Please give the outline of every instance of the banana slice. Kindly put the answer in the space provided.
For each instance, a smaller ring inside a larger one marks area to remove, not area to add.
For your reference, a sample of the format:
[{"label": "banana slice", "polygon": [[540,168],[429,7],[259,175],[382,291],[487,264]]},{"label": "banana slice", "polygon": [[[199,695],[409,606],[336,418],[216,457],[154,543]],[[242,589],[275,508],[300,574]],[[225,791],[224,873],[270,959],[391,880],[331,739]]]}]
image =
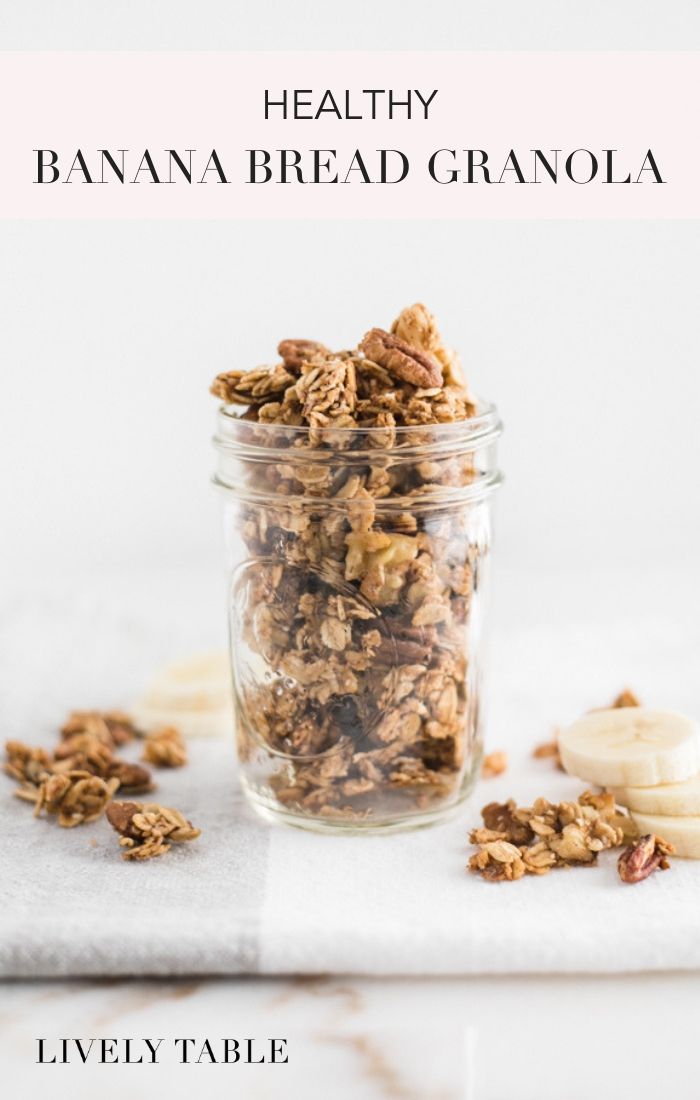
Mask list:
[{"label": "banana slice", "polygon": [[612,788],[615,799],[620,805],[628,807],[632,811],[638,811],[645,814],[666,815],[673,817],[700,815],[700,775],[697,775],[683,782],[650,787],[628,787]]},{"label": "banana slice", "polygon": [[230,663],[226,653],[206,653],[168,666],[155,676],[144,696],[133,705],[131,712],[137,726],[147,731],[160,726],[175,725],[186,737],[227,735],[233,728],[233,708]]},{"label": "banana slice", "polygon": [[700,859],[700,816],[667,816],[642,814],[632,811],[632,816],[642,835],[651,833],[655,834],[673,845],[677,856],[690,859]]},{"label": "banana slice", "polygon": [[158,707],[200,711],[215,709],[227,705],[231,698],[231,675],[229,657],[224,653],[217,652],[204,654],[167,666],[156,675],[150,685],[146,697],[151,705]]},{"label": "banana slice", "polygon": [[679,714],[642,707],[630,707],[589,713],[562,731],[559,736],[559,750],[565,770],[593,784],[610,787],[643,787],[686,781],[700,772],[700,733],[695,723]]}]

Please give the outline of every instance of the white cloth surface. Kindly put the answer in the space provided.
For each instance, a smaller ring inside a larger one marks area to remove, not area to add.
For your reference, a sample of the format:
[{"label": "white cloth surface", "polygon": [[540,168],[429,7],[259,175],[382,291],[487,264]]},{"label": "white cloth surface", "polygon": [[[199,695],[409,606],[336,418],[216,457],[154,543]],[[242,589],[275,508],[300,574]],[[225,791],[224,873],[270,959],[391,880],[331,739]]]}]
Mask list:
[{"label": "white cloth surface", "polygon": [[[488,749],[507,748],[511,761],[506,775],[483,783],[454,819],[432,828],[391,836],[320,836],[262,822],[245,806],[238,790],[232,741],[191,742],[189,767],[158,774],[157,800],[180,807],[202,830],[201,838],[149,863],[125,863],[106,821],[64,831],[51,820],[33,820],[30,807],[11,796],[12,782],[0,776],[0,884],[0,974],[5,977],[265,973],[455,974],[547,972],[609,972],[700,968],[700,863],[679,861],[635,888],[620,884],[612,853],[604,853],[597,865],[495,886],[465,873],[468,831],[486,800],[574,797],[584,785],[531,758],[532,746],[587,707],[603,704],[627,684],[649,703],[700,715],[697,673],[700,639],[697,594],[688,577],[668,577],[663,590],[649,578],[522,577],[496,574],[498,597],[492,634]],[[225,616],[218,579],[180,570],[164,574],[20,586],[2,600],[0,625],[2,733],[32,743],[49,743],[64,714],[71,708],[128,706],[160,662],[223,643]]]}]

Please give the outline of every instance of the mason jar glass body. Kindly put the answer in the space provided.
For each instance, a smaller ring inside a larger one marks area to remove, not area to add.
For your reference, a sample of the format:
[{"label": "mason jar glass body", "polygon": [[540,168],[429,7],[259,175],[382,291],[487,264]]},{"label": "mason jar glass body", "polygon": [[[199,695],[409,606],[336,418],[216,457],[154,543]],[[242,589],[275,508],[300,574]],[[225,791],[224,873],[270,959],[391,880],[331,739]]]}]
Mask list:
[{"label": "mason jar glass body", "polygon": [[474,418],[456,423],[399,428],[344,429],[288,427],[240,418],[229,408],[220,409],[215,443],[219,457],[215,481],[223,496],[228,572],[228,604],[240,779],[248,798],[261,813],[298,825],[331,831],[403,828],[433,822],[467,796],[480,766],[484,707],[482,695],[484,605],[491,547],[491,496],[500,479],[496,464],[496,440],[501,428],[494,407],[482,406]]}]

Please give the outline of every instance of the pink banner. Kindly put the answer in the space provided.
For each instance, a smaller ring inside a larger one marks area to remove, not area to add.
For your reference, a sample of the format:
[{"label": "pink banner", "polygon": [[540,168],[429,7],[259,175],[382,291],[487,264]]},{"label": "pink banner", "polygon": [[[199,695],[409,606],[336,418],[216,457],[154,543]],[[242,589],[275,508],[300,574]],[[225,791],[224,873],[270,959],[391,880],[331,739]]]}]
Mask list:
[{"label": "pink banner", "polygon": [[700,55],[692,52],[259,53],[44,53],[0,53],[0,93],[4,105],[0,173],[0,214],[9,218],[695,218],[700,215],[700,147],[689,132],[700,98]]}]

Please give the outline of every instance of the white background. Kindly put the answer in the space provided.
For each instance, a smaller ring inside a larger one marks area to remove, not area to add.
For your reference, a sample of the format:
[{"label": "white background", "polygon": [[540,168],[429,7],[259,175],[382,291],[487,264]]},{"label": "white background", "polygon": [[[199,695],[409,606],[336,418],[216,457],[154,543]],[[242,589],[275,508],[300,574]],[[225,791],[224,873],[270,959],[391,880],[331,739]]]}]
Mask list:
[{"label": "white background", "polygon": [[700,14],[696,0],[545,0],[387,0],[257,0],[81,0],[3,0],[0,4],[0,47],[8,49],[540,49],[694,49],[700,42]]},{"label": "white background", "polygon": [[697,316],[698,222],[280,223],[14,223],[0,224],[0,355],[5,379],[0,414],[3,448],[3,554],[11,572],[39,571],[45,576],[110,567],[215,566],[219,559],[217,503],[208,482],[215,460],[209,443],[217,407],[207,388],[214,373],[274,360],[277,341],[286,336],[311,337],[338,347],[354,345],[372,325],[388,326],[401,306],[422,299],[437,313],[447,341],[458,347],[476,392],[498,404],[506,425],[501,454],[507,481],[497,505],[499,561],[522,569],[667,569],[695,564],[700,550],[700,498],[696,490],[700,399]]}]

